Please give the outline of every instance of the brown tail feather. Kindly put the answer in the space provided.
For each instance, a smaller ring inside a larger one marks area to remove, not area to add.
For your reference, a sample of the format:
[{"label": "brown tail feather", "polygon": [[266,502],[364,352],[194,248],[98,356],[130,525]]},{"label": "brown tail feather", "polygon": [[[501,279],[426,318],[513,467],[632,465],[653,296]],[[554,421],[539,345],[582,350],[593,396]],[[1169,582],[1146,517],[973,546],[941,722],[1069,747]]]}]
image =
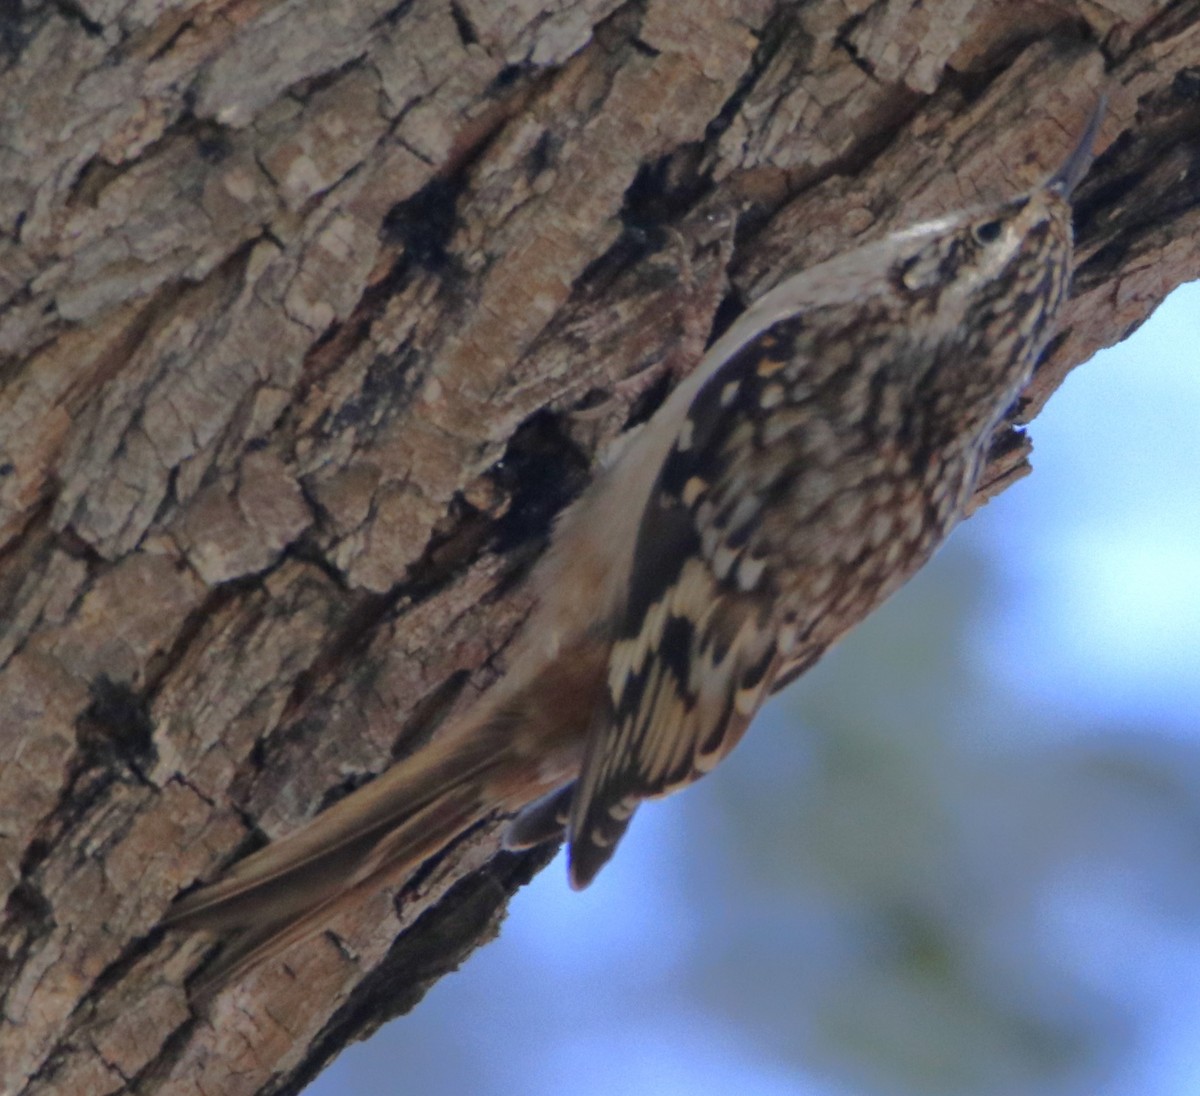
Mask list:
[{"label": "brown tail feather", "polygon": [[[199,914],[184,910],[185,923],[213,927],[213,917],[225,925],[227,908],[243,907],[252,900],[255,921],[235,937],[192,985],[193,992],[202,996],[320,930],[338,908],[345,908],[409,872],[487,814],[489,809],[480,796],[478,784],[449,791],[391,828],[381,837],[373,832],[366,852],[348,856],[345,849],[337,854],[346,868],[318,892],[312,888],[311,878],[304,872],[285,874],[272,881],[271,886],[288,885],[292,892],[282,903],[274,894],[269,899],[256,891],[243,892],[214,907],[210,902]],[[268,901],[284,912],[272,917],[266,910]]]},{"label": "brown tail feather", "polygon": [[402,877],[485,816],[497,804],[489,802],[484,790],[490,776],[512,760],[503,740],[473,719],[322,813],[296,833],[272,843],[233,866],[223,878],[178,900],[163,920],[168,927],[239,932],[218,959],[206,969],[193,989],[202,994],[320,929],[338,904],[353,902],[365,892]]},{"label": "brown tail feather", "polygon": [[597,690],[603,688],[604,650],[593,643],[563,661],[547,681],[511,679],[424,749],[397,764],[299,829],[232,866],[222,878],[178,900],[163,920],[166,927],[238,931],[239,935],[200,979],[208,987],[245,970],[320,929],[338,904],[355,902],[387,882],[397,881],[491,812],[515,812],[574,778]]}]

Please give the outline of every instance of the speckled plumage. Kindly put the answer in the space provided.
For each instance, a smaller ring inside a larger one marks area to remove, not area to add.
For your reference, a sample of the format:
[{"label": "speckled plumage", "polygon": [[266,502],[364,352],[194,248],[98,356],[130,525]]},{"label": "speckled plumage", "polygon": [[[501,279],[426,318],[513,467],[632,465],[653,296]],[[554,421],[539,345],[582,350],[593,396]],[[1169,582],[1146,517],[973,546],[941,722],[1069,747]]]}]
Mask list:
[{"label": "speckled plumage", "polygon": [[173,924],[250,930],[226,964],[243,968],[318,928],[340,901],[414,867],[476,821],[496,812],[516,815],[507,840],[516,847],[567,834],[572,884],[586,885],[611,854],[641,800],[670,792],[711,770],[732,748],[771,689],[805,669],[919,568],[966,512],[993,430],[1028,379],[1067,293],[1071,269],[1071,189],[1089,161],[1099,110],[1074,157],[1046,184],[999,206],[950,216],[884,237],[789,278],[748,308],[563,519],[537,579],[539,603],[504,679],[470,712],[431,744],[289,837],[236,864],[225,878],[182,899],[169,919]]},{"label": "speckled plumage", "polygon": [[709,771],[732,748],[775,681],[796,675],[916,571],[966,511],[993,428],[1024,385],[1068,286],[1071,250],[1069,206],[1062,192],[1050,186],[980,214],[917,229],[856,254],[871,259],[875,274],[859,279],[852,299],[816,303],[769,323],[720,363],[692,398],[641,517],[629,590],[608,663],[608,711],[592,733],[569,819],[572,880],[585,884],[607,858],[641,798],[670,792]]}]

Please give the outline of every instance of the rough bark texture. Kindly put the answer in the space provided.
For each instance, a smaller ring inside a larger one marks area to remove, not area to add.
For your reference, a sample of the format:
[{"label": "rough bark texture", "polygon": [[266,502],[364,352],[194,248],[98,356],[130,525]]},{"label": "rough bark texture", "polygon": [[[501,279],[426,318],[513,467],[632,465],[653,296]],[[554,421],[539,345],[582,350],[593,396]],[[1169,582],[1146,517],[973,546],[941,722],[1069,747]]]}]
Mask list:
[{"label": "rough bark texture", "polygon": [[[495,828],[470,835],[412,881],[200,1007],[183,988],[212,942],[154,928],[175,894],[263,840],[286,832],[414,746],[494,678],[528,604],[520,579],[599,449],[693,363],[713,327],[786,274],[896,225],[1016,191],[1063,158],[1108,71],[1107,151],[1077,196],[1081,260],[1070,315],[1019,415],[1028,420],[1074,364],[1132,331],[1176,283],[1200,275],[1200,3],[1195,0],[636,0],[205,0],[84,0],[7,6],[0,20],[0,880],[6,903],[0,934],[0,1092],[23,1093],[294,1093],[343,1045],[412,1003],[495,929],[506,898],[545,858],[495,856]],[[1028,442],[1013,428],[998,438],[989,494],[1024,472]]]}]

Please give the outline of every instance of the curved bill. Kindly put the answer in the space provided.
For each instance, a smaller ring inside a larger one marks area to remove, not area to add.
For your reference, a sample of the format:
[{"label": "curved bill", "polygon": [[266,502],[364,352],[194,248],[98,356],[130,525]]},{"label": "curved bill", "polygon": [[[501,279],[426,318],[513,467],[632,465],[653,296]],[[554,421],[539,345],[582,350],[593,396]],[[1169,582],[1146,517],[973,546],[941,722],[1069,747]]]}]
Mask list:
[{"label": "curved bill", "polygon": [[1077,145],[1060,168],[1048,180],[1047,186],[1061,192],[1064,197],[1069,197],[1075,187],[1091,166],[1095,141],[1107,106],[1107,95],[1102,93],[1096,104]]}]

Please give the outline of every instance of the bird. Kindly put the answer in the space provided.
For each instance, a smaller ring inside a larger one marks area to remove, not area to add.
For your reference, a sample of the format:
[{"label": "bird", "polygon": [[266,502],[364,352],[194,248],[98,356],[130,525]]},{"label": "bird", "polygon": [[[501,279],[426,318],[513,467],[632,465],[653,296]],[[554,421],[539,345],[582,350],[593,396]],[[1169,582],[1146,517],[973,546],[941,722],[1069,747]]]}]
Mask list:
[{"label": "bird", "polygon": [[586,887],[612,855],[642,801],[671,793],[710,772],[739,741],[765,698],[812,665],[921,567],[967,512],[995,429],[1027,383],[1069,294],[1073,257],[1071,193],[1089,168],[1105,105],[1101,96],[1070,156],[1040,184],[1004,202],[961,210],[890,233],[793,274],[749,305],[558,521],[548,551],[531,578],[536,601],[503,678],[428,743],[297,830],[232,865],[221,878],[179,897],[164,918],[166,927],[236,934],[205,977],[230,980],[319,930],[344,904],[409,873],[487,817],[509,817],[503,841],[513,850],[566,839],[570,885]]}]

